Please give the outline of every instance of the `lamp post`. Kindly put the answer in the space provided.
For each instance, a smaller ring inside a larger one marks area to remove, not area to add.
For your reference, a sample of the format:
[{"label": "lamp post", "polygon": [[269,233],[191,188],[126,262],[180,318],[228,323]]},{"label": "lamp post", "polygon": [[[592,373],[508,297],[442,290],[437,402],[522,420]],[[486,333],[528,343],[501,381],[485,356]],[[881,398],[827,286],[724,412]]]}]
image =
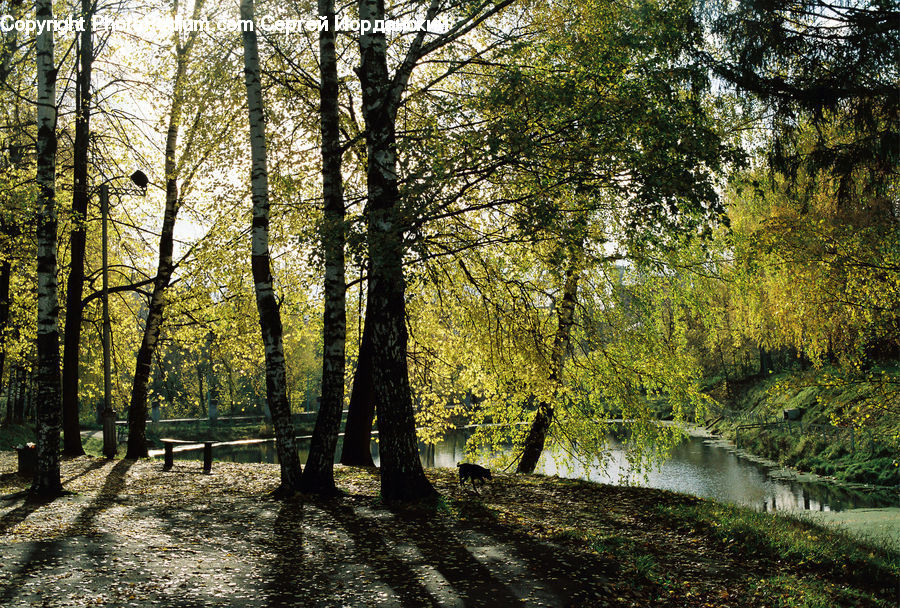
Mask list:
[{"label": "lamp post", "polygon": [[102,235],[102,342],[104,377],[104,403],[101,417],[103,426],[103,453],[106,458],[114,458],[117,450],[117,440],[115,426],[115,413],[112,407],[111,392],[111,325],[108,302],[108,238],[107,223],[109,199],[109,185],[105,183],[100,186],[101,227]]},{"label": "lamp post", "polygon": [[[103,453],[106,458],[114,458],[117,451],[117,436],[115,426],[116,414],[112,406],[111,385],[111,324],[109,312],[108,257],[108,231],[107,226],[110,190],[108,180],[100,185],[99,192],[101,212],[102,252],[102,289],[101,293],[102,311],[102,344],[104,379],[104,401],[101,416],[103,431]],[[130,176],[131,181],[141,189],[141,195],[145,196],[148,183],[147,177],[142,171],[138,170]],[[123,190],[122,193],[134,191]]]}]

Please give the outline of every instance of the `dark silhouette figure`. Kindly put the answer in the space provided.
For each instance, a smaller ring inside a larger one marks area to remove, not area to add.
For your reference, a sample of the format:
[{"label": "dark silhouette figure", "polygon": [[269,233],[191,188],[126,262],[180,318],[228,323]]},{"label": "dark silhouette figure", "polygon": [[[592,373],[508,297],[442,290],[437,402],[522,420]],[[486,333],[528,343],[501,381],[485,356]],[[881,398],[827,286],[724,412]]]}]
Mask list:
[{"label": "dark silhouette figure", "polygon": [[478,493],[476,481],[484,482],[493,478],[490,470],[479,465],[468,463],[457,463],[459,474],[460,485],[463,486],[467,479],[471,481],[474,491]]}]

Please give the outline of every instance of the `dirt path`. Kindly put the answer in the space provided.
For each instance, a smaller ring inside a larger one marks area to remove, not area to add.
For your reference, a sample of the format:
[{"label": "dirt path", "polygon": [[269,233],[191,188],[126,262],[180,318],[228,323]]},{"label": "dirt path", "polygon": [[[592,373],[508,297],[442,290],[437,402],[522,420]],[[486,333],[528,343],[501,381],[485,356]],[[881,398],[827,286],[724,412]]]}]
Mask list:
[{"label": "dirt path", "polygon": [[[161,473],[159,462],[105,461],[84,457],[63,463],[64,486],[75,493],[48,504],[26,503],[22,497],[0,502],[0,606],[160,605],[165,606],[419,606],[594,605],[606,582],[604,561],[584,554],[575,564],[567,548],[536,542],[502,524],[489,530],[481,525],[454,527],[446,517],[420,513],[397,514],[381,508],[372,494],[372,474],[361,474],[358,489],[351,478],[349,491],[366,491],[330,501],[298,500],[279,502],[264,496],[277,479],[277,467],[216,463],[213,475],[201,475],[198,462],[181,462],[169,473]],[[3,475],[3,492],[20,486],[18,476]]]},{"label": "dirt path", "polygon": [[[63,462],[64,486],[73,493],[49,503],[26,502],[23,497],[0,498],[0,606],[231,606],[240,607],[301,606],[756,606],[751,587],[763,573],[764,566],[729,555],[703,534],[674,530],[655,517],[646,500],[678,502],[693,499],[669,493],[539,477],[498,475],[481,496],[459,488],[453,471],[434,469],[427,473],[446,499],[436,510],[392,511],[380,504],[376,471],[338,468],[336,480],[346,495],[333,501],[302,497],[282,502],[267,497],[277,484],[278,466],[216,462],[211,475],[202,475],[199,461],[177,461],[174,470],[164,474],[158,461],[103,460],[83,457]],[[0,452],[0,496],[26,487],[29,482],[14,473],[15,455]],[[588,529],[595,540],[588,544],[580,532]]]}]

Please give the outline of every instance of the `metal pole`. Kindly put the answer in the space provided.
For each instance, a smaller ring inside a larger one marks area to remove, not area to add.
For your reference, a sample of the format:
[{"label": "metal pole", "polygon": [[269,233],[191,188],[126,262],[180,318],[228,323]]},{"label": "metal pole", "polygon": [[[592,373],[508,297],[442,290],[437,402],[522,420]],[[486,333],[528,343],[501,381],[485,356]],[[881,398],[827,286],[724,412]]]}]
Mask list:
[{"label": "metal pole", "polygon": [[104,378],[103,437],[103,454],[108,458],[115,457],[117,449],[117,440],[115,428],[115,414],[112,407],[111,388],[111,325],[108,304],[108,243],[107,222],[109,199],[109,187],[106,183],[100,186],[100,194],[102,242],[102,306],[103,328],[102,344],[103,356]]}]

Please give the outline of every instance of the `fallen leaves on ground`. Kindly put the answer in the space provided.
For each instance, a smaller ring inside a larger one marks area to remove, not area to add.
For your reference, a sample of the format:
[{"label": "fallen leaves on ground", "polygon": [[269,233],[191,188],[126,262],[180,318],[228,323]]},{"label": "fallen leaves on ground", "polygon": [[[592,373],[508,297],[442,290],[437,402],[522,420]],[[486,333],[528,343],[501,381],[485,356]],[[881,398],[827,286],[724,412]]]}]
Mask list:
[{"label": "fallen leaves on ground", "polygon": [[[333,500],[302,496],[277,501],[269,495],[278,483],[278,466],[265,464],[214,463],[212,475],[203,475],[198,461],[177,461],[172,471],[163,473],[160,461],[106,460],[83,457],[62,461],[62,477],[68,494],[49,502],[30,501],[21,495],[0,499],[0,605],[7,606],[509,606],[759,606],[788,586],[827,596],[831,581],[799,576],[790,564],[741,558],[700,533],[671,527],[656,517],[659,503],[696,500],[679,494],[535,476],[499,476],[479,494],[459,487],[455,470],[430,469],[427,474],[444,498],[436,508],[389,509],[380,502],[377,470],[336,467],[336,480],[344,495]],[[15,474],[15,454],[0,453],[0,495],[7,496],[26,489],[29,481]],[[859,605],[890,605],[861,592]]]}]

